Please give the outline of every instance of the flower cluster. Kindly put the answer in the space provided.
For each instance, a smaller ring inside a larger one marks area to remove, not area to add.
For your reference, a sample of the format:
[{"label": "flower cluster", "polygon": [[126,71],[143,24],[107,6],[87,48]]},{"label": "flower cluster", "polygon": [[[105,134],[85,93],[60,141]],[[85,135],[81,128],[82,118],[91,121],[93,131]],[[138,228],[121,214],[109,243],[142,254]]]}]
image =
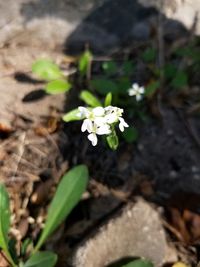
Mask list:
[{"label": "flower cluster", "polygon": [[130,89],[128,91],[129,96],[134,96],[136,97],[136,101],[138,101],[142,100],[143,96],[143,95],[145,92],[145,91],[144,87],[140,87],[137,83],[134,83]]},{"label": "flower cluster", "polygon": [[125,127],[128,127],[128,125],[122,117],[123,111],[124,110],[117,107],[110,106],[104,107],[106,108],[100,107],[93,108],[78,107],[79,112],[78,116],[84,119],[82,124],[81,131],[83,132],[87,131],[89,133],[88,138],[91,142],[93,146],[96,146],[98,141],[97,135],[107,135],[111,134],[113,129],[112,125],[119,122],[119,130],[123,132]]}]

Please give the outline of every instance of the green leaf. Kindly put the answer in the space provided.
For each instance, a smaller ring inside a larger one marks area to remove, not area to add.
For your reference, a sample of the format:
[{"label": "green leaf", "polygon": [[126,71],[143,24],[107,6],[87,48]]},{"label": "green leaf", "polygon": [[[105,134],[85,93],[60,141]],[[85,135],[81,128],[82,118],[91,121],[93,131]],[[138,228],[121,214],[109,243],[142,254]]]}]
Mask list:
[{"label": "green leaf", "polygon": [[106,107],[111,105],[112,101],[112,93],[109,92],[106,96],[105,98],[104,105]]},{"label": "green leaf", "polygon": [[102,106],[101,102],[96,98],[93,94],[86,90],[83,90],[80,95],[80,98],[88,105],[92,107],[95,107]]},{"label": "green leaf", "polygon": [[68,81],[64,80],[56,80],[49,82],[46,86],[46,90],[45,88],[46,93],[51,94],[55,94],[64,93],[70,90],[71,86],[71,85]]},{"label": "green leaf", "polygon": [[112,150],[116,150],[119,144],[118,136],[117,135],[114,129],[111,134],[106,137],[107,142],[109,146]]},{"label": "green leaf", "polygon": [[180,89],[188,85],[188,76],[186,72],[182,70],[178,70],[180,71],[177,71],[176,76],[174,78],[171,83],[172,87],[176,89]]},{"label": "green leaf", "polygon": [[174,78],[175,74],[176,76],[177,68],[174,64],[169,63],[165,65],[164,70],[164,74],[165,78],[170,79]]},{"label": "green leaf", "polygon": [[159,89],[160,85],[160,82],[158,81],[151,81],[150,84],[148,84],[145,90],[145,94],[146,96],[150,96],[150,97],[155,94],[155,92]]},{"label": "green leaf", "polygon": [[76,121],[84,119],[79,115],[80,113],[80,111],[78,109],[74,109],[65,114],[62,118],[65,122]]},{"label": "green leaf", "polygon": [[40,78],[49,81],[59,79],[63,77],[63,75],[61,71],[57,65],[50,60],[46,59],[38,59],[32,66],[32,72],[36,74]]},{"label": "green leaf", "polygon": [[90,68],[92,60],[93,57],[91,52],[88,50],[86,50],[81,56],[78,63],[78,68],[80,72],[82,75],[86,75],[88,71]]},{"label": "green leaf", "polygon": [[113,61],[106,61],[108,62],[104,62],[102,65],[103,71],[104,69],[105,74],[110,75],[112,75],[116,73],[117,71],[117,64]]},{"label": "green leaf", "polygon": [[9,245],[8,234],[10,226],[10,215],[9,198],[8,194],[4,185],[0,184],[0,248],[4,251],[7,258],[13,266],[16,266],[13,260],[9,251]]},{"label": "green leaf", "polygon": [[65,174],[59,184],[53,199],[48,210],[47,219],[43,230],[35,249],[35,251],[39,249],[53,231],[61,224],[81,198],[82,193],[85,191],[88,181],[88,168],[84,165],[80,165],[75,167]]},{"label": "green leaf", "polygon": [[155,61],[156,57],[156,49],[154,48],[148,48],[143,52],[142,57],[142,59],[146,62],[151,62]]},{"label": "green leaf", "polygon": [[138,259],[139,260],[135,260],[127,264],[122,266],[123,267],[154,267],[154,266],[151,262],[146,260]]},{"label": "green leaf", "polygon": [[128,127],[130,128],[126,128],[122,134],[123,138],[125,139],[127,143],[131,143],[137,141],[139,136],[139,134],[136,128],[132,127]]},{"label": "green leaf", "polygon": [[43,251],[45,252],[37,252],[30,257],[24,265],[23,267],[51,267],[55,266],[55,265],[57,261],[57,255],[53,253],[48,251]]},{"label": "green leaf", "polygon": [[129,61],[125,61],[122,66],[122,68],[124,72],[125,75],[129,75],[128,76],[133,74],[135,68],[135,64],[134,66],[133,62]]},{"label": "green leaf", "polygon": [[130,89],[132,84],[129,78],[127,77],[120,77],[117,81],[119,94],[124,95],[128,95],[128,89]]},{"label": "green leaf", "polygon": [[27,254],[27,250],[30,250],[30,248],[33,248],[33,242],[30,238],[26,238],[22,243],[21,248],[21,256],[25,256]]},{"label": "green leaf", "polygon": [[103,79],[103,78],[101,79],[94,79],[90,81],[91,86],[98,92],[104,95],[105,95],[110,92],[114,94],[117,93],[118,93],[118,87],[116,83],[108,79]]}]

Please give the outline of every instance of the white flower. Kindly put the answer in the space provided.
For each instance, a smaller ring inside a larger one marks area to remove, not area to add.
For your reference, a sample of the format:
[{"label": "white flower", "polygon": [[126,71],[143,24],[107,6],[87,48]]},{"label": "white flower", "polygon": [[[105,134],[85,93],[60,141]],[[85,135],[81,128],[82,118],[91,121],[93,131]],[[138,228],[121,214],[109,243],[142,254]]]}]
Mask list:
[{"label": "white flower", "polygon": [[125,127],[129,127],[129,126],[125,121],[123,118],[119,117],[119,128],[121,132],[123,132]]},{"label": "white flower", "polygon": [[124,110],[117,107],[109,106],[104,108],[102,107],[98,107],[91,109],[83,107],[78,108],[80,112],[79,117],[84,119],[81,127],[81,131],[83,132],[87,131],[89,133],[88,138],[91,142],[93,146],[97,146],[98,140],[97,135],[107,135],[111,134],[112,130],[112,125],[115,123],[119,122],[119,130],[123,132],[125,127],[128,127],[128,125],[122,117],[123,111]]},{"label": "white flower", "polygon": [[111,133],[110,126],[106,124],[104,124],[100,125],[100,126],[95,123],[92,124],[91,123],[87,129],[90,134],[88,135],[88,139],[91,141],[93,146],[96,146],[98,141],[97,135],[107,135]]},{"label": "white flower", "polygon": [[97,136],[95,133],[92,133],[88,135],[88,138],[91,142],[93,146],[96,146],[98,141]]},{"label": "white flower", "polygon": [[89,116],[90,112],[87,108],[80,106],[79,108],[78,106],[79,113],[77,115],[78,117],[83,118],[87,118]]},{"label": "white flower", "polygon": [[105,117],[106,121],[108,124],[112,124],[118,121],[119,119],[119,117],[121,117],[124,111],[122,111],[124,110],[117,107],[109,106],[105,108],[106,113]]},{"label": "white flower", "polygon": [[138,101],[142,100],[143,95],[145,91],[144,87],[140,87],[137,83],[134,83],[130,89],[128,91],[129,96],[134,96],[136,97],[136,101]]}]

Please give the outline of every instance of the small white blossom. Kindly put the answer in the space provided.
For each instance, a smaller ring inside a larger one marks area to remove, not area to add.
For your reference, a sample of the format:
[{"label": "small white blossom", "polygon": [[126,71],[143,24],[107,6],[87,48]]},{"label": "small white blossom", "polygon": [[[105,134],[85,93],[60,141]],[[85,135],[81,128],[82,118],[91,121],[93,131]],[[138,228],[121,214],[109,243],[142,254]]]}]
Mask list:
[{"label": "small white blossom", "polygon": [[144,87],[140,87],[137,83],[134,83],[130,89],[128,91],[129,96],[134,96],[136,97],[136,101],[141,101],[143,97],[143,95],[145,91]]},{"label": "small white blossom", "polygon": [[88,139],[91,141],[93,146],[97,146],[96,145],[98,141],[97,135],[107,135],[111,133],[110,126],[106,124],[98,125],[95,122],[91,124],[91,128],[87,127],[89,128],[87,129],[90,134],[88,135]]},{"label": "small white blossom", "polygon": [[122,117],[122,113],[123,115],[124,110],[117,107],[109,106],[105,108],[106,112],[105,119],[106,117],[106,121],[108,124],[112,124],[119,121],[119,127],[120,131],[122,131],[123,132],[125,127],[129,127],[129,126]]},{"label": "small white blossom", "polygon": [[83,107],[78,108],[80,112],[79,117],[84,119],[81,127],[81,131],[83,132],[87,131],[89,133],[88,138],[91,142],[93,146],[97,146],[98,140],[97,135],[107,135],[111,134],[112,130],[112,124],[119,122],[119,130],[123,132],[125,127],[128,127],[128,125],[122,117],[123,111],[124,110],[117,107],[109,106],[104,108],[102,107],[98,107],[91,109]]},{"label": "small white blossom", "polygon": [[121,132],[123,132],[125,127],[129,127],[129,126],[125,121],[123,118],[119,117],[119,128]]}]

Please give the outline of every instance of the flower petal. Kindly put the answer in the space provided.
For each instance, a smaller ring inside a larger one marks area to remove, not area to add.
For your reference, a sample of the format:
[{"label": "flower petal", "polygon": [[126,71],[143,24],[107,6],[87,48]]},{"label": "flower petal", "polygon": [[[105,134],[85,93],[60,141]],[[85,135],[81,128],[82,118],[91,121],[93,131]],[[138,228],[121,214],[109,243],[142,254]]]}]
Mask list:
[{"label": "flower petal", "polygon": [[95,116],[99,116],[97,117],[102,116],[105,114],[105,111],[103,107],[97,107],[92,110],[92,111],[94,115]]},{"label": "flower petal", "polygon": [[93,128],[93,124],[91,120],[89,119],[85,119],[83,122],[81,129],[82,132],[85,132],[87,130],[90,134],[92,132]]},{"label": "flower petal", "polygon": [[129,127],[129,125],[127,124],[123,118],[119,118],[120,123],[119,124],[119,128],[121,132],[123,132],[125,127]]},{"label": "flower petal", "polygon": [[95,133],[92,133],[88,135],[88,138],[91,142],[93,146],[96,146],[98,141],[97,137]]},{"label": "flower petal", "polygon": [[142,95],[138,94],[136,96],[136,101],[141,101],[142,99]]},{"label": "flower petal", "polygon": [[97,127],[96,132],[96,134],[101,135],[107,135],[111,133],[111,130],[109,125],[108,124],[104,124],[104,125]]}]

